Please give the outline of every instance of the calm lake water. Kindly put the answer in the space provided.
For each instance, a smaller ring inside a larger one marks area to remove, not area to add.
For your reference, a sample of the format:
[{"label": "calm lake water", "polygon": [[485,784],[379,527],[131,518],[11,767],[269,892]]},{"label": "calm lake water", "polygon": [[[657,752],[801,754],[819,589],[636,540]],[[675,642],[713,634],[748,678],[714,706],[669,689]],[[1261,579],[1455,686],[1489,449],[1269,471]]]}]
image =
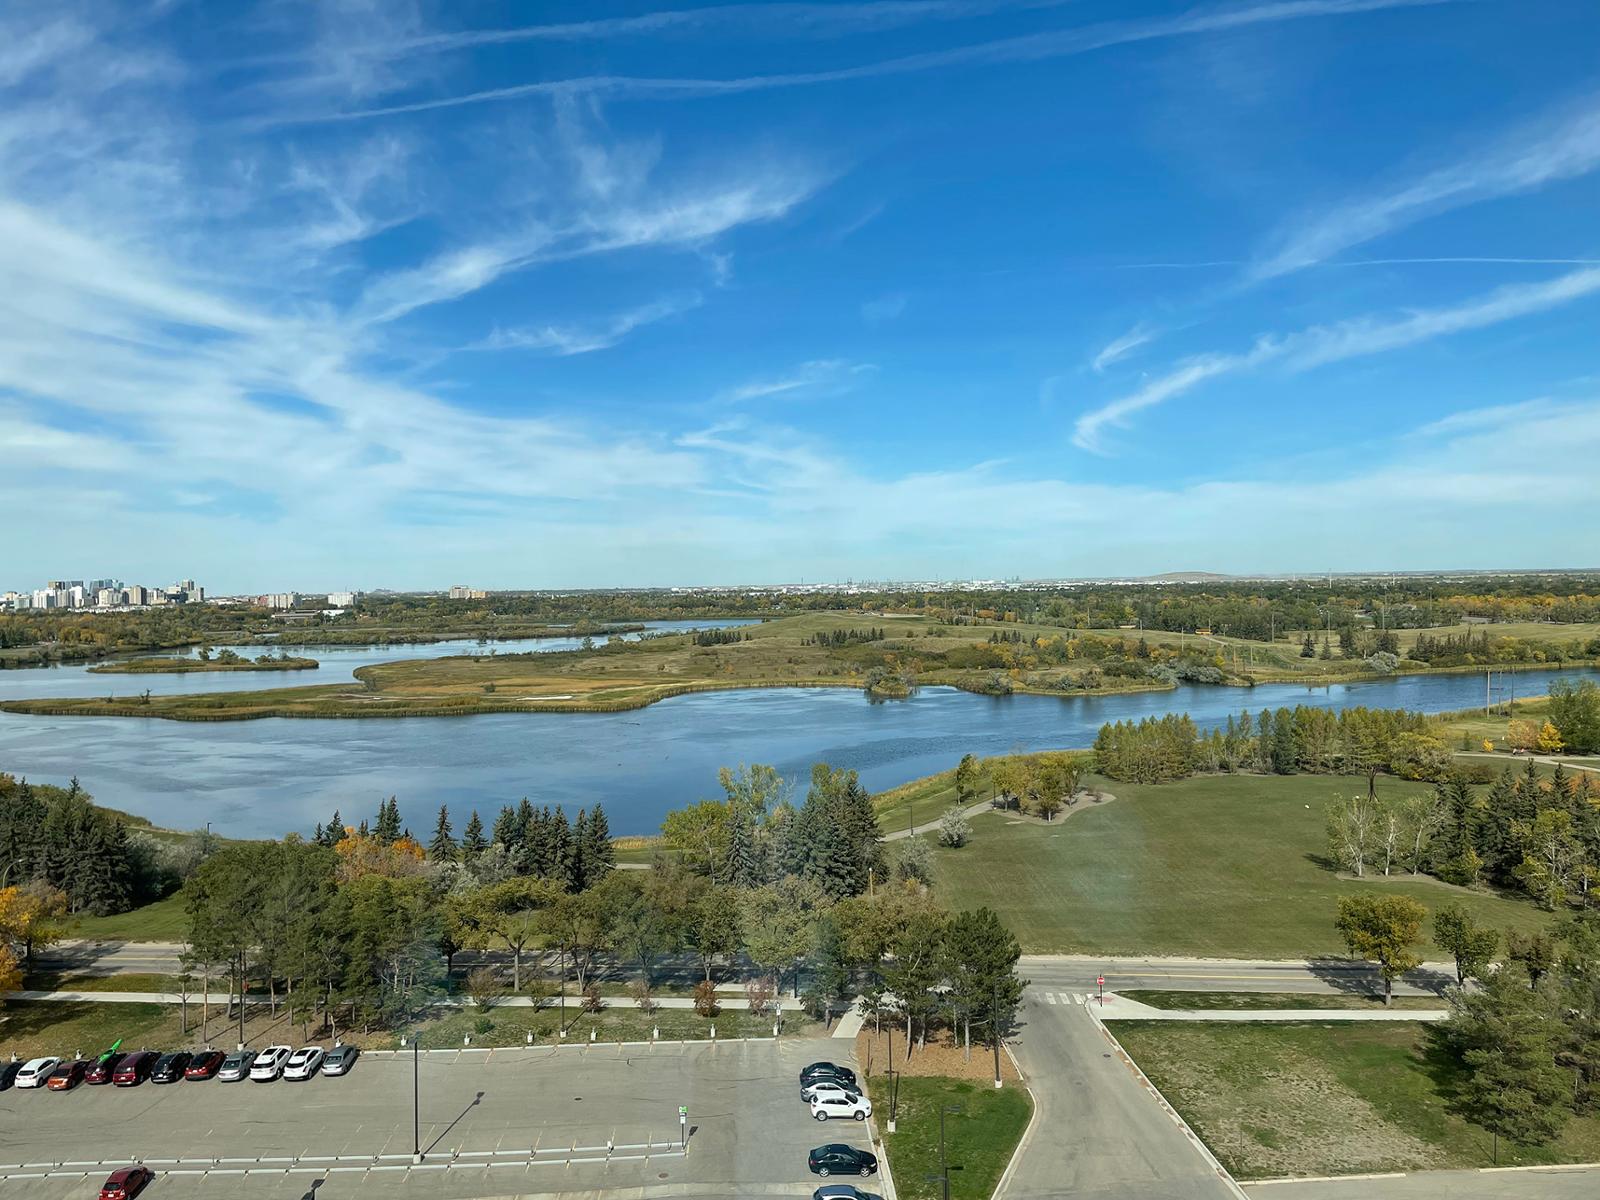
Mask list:
[{"label": "calm lake water", "polygon": [[[1175,691],[1085,697],[979,696],[944,687],[924,688],[908,701],[872,702],[856,689],[779,689],[695,694],[616,714],[499,714],[454,718],[291,720],[197,723],[115,718],[34,717],[0,713],[0,769],[42,782],[63,783],[75,773],[99,801],[180,829],[205,825],[236,835],[280,835],[291,828],[307,832],[336,808],[350,821],[374,814],[379,800],[395,793],[409,827],[425,835],[441,802],[449,805],[458,834],[473,806],[488,822],[501,805],[523,797],[575,810],[603,800],[614,834],[653,834],[667,809],[717,794],[716,769],[741,762],[765,762],[802,781],[815,761],[858,770],[873,791],[951,767],[966,752],[985,754],[1090,744],[1102,722],[1179,711],[1210,727],[1235,711],[1301,703],[1333,708],[1363,706],[1448,711],[1484,703],[1484,677],[1470,674],[1409,677],[1321,688],[1282,683],[1248,689],[1184,686]],[[314,650],[327,665],[294,680],[337,681],[333,667],[449,652],[435,645],[355,651]],[[1555,679],[1600,675],[1593,668],[1495,675],[1494,699],[1543,694]],[[76,687],[42,692],[15,688],[13,679],[50,672],[0,672],[0,696],[106,694],[104,684],[131,677],[81,675]],[[167,676],[191,692],[260,676]],[[133,677],[141,690],[160,677]]]}]

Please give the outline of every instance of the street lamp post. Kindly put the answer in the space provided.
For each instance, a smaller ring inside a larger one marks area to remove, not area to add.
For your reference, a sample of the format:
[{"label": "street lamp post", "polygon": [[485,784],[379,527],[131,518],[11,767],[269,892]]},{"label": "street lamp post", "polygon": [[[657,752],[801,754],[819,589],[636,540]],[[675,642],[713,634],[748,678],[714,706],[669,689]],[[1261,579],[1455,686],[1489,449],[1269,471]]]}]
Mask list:
[{"label": "street lamp post", "polygon": [[960,1114],[964,1111],[961,1105],[947,1105],[941,1105],[940,1114],[940,1141],[939,1146],[940,1168],[940,1176],[942,1187],[942,1200],[950,1200],[950,1192],[949,1169],[946,1154],[945,1119],[947,1114]]},{"label": "street lamp post", "polygon": [[1002,1087],[999,1047],[1000,1040],[999,997],[998,978],[993,983],[993,1003],[991,1015],[991,1035],[993,1044],[994,1060],[994,1086],[997,1090]]},{"label": "street lamp post", "polygon": [[888,1050],[887,1059],[887,1067],[889,1098],[889,1114],[887,1126],[887,1131],[892,1134],[897,1130],[897,1091],[895,1081],[895,1075],[893,1049],[893,1025],[892,1020],[887,1027]]},{"label": "street lamp post", "polygon": [[420,1054],[419,1037],[414,1031],[412,1037],[413,1058],[414,1126],[414,1162],[420,1163],[423,1157],[420,1145]]}]

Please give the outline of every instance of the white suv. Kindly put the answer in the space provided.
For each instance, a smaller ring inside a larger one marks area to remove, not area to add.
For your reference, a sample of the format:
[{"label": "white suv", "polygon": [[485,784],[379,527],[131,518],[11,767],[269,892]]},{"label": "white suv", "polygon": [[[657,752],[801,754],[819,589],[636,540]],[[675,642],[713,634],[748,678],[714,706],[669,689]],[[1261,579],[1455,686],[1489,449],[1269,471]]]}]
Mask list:
[{"label": "white suv", "polygon": [[801,1086],[801,1099],[808,1103],[821,1095],[838,1096],[853,1096],[859,1094],[859,1089],[848,1085],[838,1079],[820,1079]]},{"label": "white suv", "polygon": [[316,1074],[324,1057],[324,1050],[318,1046],[308,1046],[296,1051],[288,1060],[283,1071],[283,1079],[288,1080],[305,1080]]},{"label": "white suv", "polygon": [[815,1096],[810,1102],[811,1115],[818,1121],[847,1117],[860,1121],[865,1119],[872,1114],[872,1105],[866,1097],[852,1093],[836,1094],[825,1093]]},{"label": "white suv", "polygon": [[250,1068],[250,1078],[254,1081],[268,1082],[277,1080],[292,1052],[292,1047],[284,1045],[277,1045],[264,1048],[257,1055]]},{"label": "white suv", "polygon": [[47,1078],[62,1061],[57,1057],[42,1057],[27,1061],[17,1073],[14,1082],[16,1088],[36,1088],[43,1087]]}]

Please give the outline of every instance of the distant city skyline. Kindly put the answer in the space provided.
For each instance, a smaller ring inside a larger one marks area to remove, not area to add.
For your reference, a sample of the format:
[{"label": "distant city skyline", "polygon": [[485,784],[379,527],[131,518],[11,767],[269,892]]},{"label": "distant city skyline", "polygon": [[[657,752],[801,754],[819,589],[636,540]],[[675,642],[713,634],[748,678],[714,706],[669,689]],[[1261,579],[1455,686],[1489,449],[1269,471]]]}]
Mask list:
[{"label": "distant city skyline", "polygon": [[1600,98],[1592,73],[1600,16],[1591,0],[945,0],[932,4],[700,4],[654,14],[620,0],[300,6],[20,0],[1,11],[0,118],[0,498],[11,515],[0,541],[7,586],[56,577],[63,559],[155,579],[203,570],[218,593],[364,584],[402,589],[659,586],[821,579],[1140,576],[1188,568],[1234,574],[1518,567],[1600,560],[1600,227]]}]

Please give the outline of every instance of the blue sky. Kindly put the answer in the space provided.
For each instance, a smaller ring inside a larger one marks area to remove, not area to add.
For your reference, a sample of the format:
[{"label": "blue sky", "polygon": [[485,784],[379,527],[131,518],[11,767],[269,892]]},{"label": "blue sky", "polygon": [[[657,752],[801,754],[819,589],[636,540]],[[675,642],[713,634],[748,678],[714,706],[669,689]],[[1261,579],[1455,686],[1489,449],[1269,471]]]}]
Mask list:
[{"label": "blue sky", "polygon": [[297,587],[560,586],[905,578],[1600,565],[1600,90],[1592,70],[1600,13],[1588,0],[1257,0],[1187,6],[1144,0],[875,0],[663,8],[605,3],[24,3],[0,11],[0,588],[61,576],[200,577],[215,590]]}]

